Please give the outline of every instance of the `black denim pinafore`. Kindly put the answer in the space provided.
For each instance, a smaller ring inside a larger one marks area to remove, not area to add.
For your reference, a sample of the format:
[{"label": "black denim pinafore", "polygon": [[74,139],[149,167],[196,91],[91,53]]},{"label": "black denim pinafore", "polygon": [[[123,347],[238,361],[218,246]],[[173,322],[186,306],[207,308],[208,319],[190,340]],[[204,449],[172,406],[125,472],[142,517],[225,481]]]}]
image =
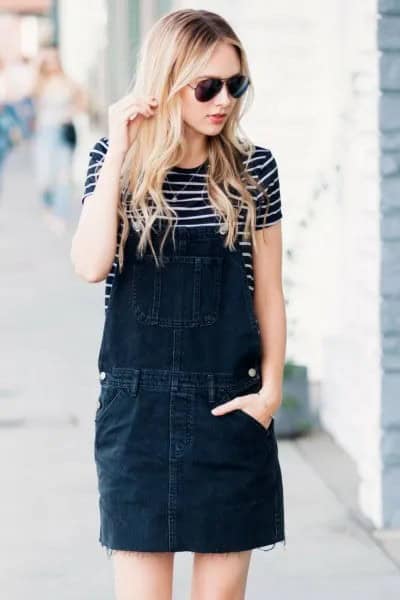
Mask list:
[{"label": "black denim pinafore", "polygon": [[[170,233],[163,247],[163,265],[157,267],[149,248],[142,258],[137,253],[138,234],[132,227],[126,243],[123,270],[117,271],[109,301],[98,360],[100,387],[99,402],[95,417],[95,459],[98,478],[100,521],[100,542],[111,556],[113,550],[219,552],[240,551],[285,542],[283,485],[273,418],[268,428],[240,408],[216,417],[210,412],[213,407],[237,396],[257,392],[261,386],[260,364],[261,346],[260,333],[246,276],[244,260],[237,242],[234,251],[224,247],[220,227],[216,226],[175,227],[175,247]],[[152,234],[154,248],[159,252],[162,230]]]}]

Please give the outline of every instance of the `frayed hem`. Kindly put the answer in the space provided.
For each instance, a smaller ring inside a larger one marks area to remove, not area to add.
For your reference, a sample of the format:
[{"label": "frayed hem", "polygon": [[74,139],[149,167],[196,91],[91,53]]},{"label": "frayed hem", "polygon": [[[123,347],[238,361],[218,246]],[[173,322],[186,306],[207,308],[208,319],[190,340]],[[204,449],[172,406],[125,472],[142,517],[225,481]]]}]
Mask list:
[{"label": "frayed hem", "polygon": [[[283,539],[268,546],[261,546],[253,549],[266,552],[273,550],[278,544],[283,544],[283,547],[286,551],[287,542],[286,538]],[[100,542],[105,552],[108,559],[111,559],[114,554],[119,551],[126,552],[137,552],[139,553],[143,551],[120,550],[111,548],[105,545]],[[225,554],[229,554],[232,552],[228,552]],[[193,553],[196,551],[190,551]],[[239,552],[241,551],[236,551]]]},{"label": "frayed hem", "polygon": [[120,548],[112,548],[105,545],[100,542],[102,547],[104,550],[108,559],[109,559],[117,553],[134,554],[137,556],[141,556],[145,557],[151,554],[166,553],[170,553],[170,551],[156,550],[157,551],[150,550],[148,551],[144,550],[140,550]]},{"label": "frayed hem", "polygon": [[283,547],[286,551],[286,538],[284,538],[284,539],[274,543],[267,547],[264,546],[255,548],[255,550],[259,550],[265,552],[273,550],[276,546],[278,544],[283,544]]},{"label": "frayed hem", "polygon": [[114,552],[114,549],[110,548],[106,546],[103,546],[103,548],[105,552],[108,559],[109,559],[113,556]]}]

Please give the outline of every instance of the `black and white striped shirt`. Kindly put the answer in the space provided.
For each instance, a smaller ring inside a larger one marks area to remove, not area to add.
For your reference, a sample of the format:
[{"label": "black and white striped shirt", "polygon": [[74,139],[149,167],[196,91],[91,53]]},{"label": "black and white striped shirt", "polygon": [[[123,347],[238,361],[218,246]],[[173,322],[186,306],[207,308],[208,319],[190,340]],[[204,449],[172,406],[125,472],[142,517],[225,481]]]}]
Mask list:
[{"label": "black and white striped shirt", "polygon": [[[164,181],[163,190],[164,197],[177,212],[176,227],[188,227],[211,226],[219,222],[219,217],[208,201],[207,193],[204,189],[206,179],[205,162],[201,168],[185,168],[175,167],[167,172],[168,182]],[[265,226],[269,226],[278,222],[282,216],[278,168],[275,158],[269,149],[256,145],[254,154],[246,161],[247,170],[267,189],[270,203]],[[108,137],[101,137],[94,145],[89,154],[89,161],[82,202],[94,192],[101,167],[108,149]],[[253,294],[254,283],[251,241],[238,238],[244,260],[249,288]],[[256,205],[256,229],[260,229],[264,226],[263,221],[266,208],[266,200],[260,192],[256,195],[249,189],[255,199]],[[105,310],[106,310],[117,268],[117,253],[105,282]],[[117,239],[117,252],[119,247],[121,230],[121,221]],[[238,228],[239,236],[243,229],[239,223]],[[179,200],[173,199],[175,193],[179,194]]]}]

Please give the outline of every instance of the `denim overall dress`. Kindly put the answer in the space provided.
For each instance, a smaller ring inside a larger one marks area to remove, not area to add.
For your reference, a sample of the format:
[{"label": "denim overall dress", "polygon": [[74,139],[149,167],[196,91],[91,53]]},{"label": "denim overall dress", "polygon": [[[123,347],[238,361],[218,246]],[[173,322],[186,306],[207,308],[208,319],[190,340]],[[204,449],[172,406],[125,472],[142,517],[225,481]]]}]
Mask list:
[{"label": "denim overall dress", "polygon": [[[233,251],[225,247],[221,228],[217,225],[175,228],[173,244],[170,232],[163,246],[163,264],[157,267],[149,247],[141,258],[137,252],[138,233],[131,227],[126,243],[123,270],[117,270],[106,313],[98,363],[100,388],[96,413],[94,450],[98,481],[100,520],[100,542],[110,556],[113,550],[219,552],[238,551],[269,546],[285,540],[283,486],[273,419],[267,428],[240,408],[216,417],[210,412],[213,407],[237,396],[257,392],[261,387],[261,343],[259,326],[253,310],[252,296],[247,281],[243,256],[238,243]],[[163,231],[159,230],[151,236],[158,255]]]}]

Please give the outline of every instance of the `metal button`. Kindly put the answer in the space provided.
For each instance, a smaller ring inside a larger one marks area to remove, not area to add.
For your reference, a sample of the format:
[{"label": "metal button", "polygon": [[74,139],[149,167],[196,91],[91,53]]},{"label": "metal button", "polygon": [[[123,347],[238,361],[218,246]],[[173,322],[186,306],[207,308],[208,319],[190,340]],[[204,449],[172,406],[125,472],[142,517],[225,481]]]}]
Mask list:
[{"label": "metal button", "polygon": [[105,379],[106,375],[106,374],[103,370],[100,374],[100,379],[103,380]]},{"label": "metal button", "polygon": [[219,226],[219,231],[221,234],[225,234],[228,230],[228,227],[226,223],[222,223],[220,227]]},{"label": "metal button", "polygon": [[252,377],[254,377],[257,373],[256,369],[255,368],[251,368],[248,370],[248,374]]}]

